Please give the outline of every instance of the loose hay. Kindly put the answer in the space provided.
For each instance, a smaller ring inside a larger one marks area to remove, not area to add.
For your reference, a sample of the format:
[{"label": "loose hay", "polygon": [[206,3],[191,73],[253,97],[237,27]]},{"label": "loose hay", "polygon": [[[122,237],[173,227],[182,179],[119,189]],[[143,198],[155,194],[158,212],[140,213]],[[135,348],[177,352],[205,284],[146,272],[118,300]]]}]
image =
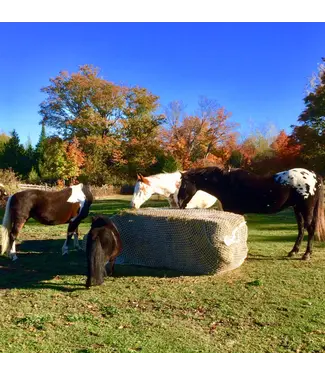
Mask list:
[{"label": "loose hay", "polygon": [[212,210],[200,209],[190,210],[145,208],[145,209],[123,211],[111,218],[119,231],[121,236],[123,247],[122,253],[118,259],[118,263],[145,266],[149,267],[171,269],[190,274],[204,274],[219,273],[231,270],[240,266],[247,256],[247,226],[243,216],[227,212]]}]

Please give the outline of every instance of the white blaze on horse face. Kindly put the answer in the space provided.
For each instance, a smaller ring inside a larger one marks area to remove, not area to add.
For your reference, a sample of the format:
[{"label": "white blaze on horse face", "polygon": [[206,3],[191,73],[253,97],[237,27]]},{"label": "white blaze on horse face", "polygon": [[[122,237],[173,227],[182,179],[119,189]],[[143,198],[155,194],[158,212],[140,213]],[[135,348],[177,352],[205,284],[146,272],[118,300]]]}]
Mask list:
[{"label": "white blaze on horse face", "polygon": [[293,188],[306,199],[311,195],[314,195],[316,191],[317,178],[315,173],[302,168],[296,168],[290,170],[278,173],[274,175],[274,180],[278,183],[285,185],[289,185]]},{"label": "white blaze on horse face", "polygon": [[151,186],[140,181],[138,181],[135,186],[134,193],[131,202],[131,206],[137,209],[146,201],[149,199],[154,192]]}]

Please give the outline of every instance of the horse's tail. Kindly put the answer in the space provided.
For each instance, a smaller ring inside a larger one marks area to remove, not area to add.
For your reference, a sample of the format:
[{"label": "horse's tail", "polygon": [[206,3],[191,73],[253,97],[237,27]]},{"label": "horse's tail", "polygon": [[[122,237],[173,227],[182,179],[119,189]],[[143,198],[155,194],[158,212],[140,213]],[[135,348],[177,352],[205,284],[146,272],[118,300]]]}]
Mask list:
[{"label": "horse's tail", "polygon": [[10,241],[10,233],[12,226],[12,222],[10,208],[12,196],[10,196],[7,202],[5,212],[2,223],[2,230],[1,228],[2,236],[2,242],[1,255],[2,255],[6,252],[8,252],[8,249]]},{"label": "horse's tail", "polygon": [[87,276],[86,287],[88,288],[92,285],[99,285],[103,284],[106,270],[104,265],[105,263],[104,251],[101,245],[99,236],[96,236],[94,239],[90,230],[87,237],[87,246],[86,250],[87,254],[87,261],[88,271]]},{"label": "horse's tail", "polygon": [[318,199],[317,204],[315,208],[315,217],[315,228],[316,236],[319,241],[325,241],[325,225],[324,204],[324,186],[322,178],[321,177],[318,192]]}]

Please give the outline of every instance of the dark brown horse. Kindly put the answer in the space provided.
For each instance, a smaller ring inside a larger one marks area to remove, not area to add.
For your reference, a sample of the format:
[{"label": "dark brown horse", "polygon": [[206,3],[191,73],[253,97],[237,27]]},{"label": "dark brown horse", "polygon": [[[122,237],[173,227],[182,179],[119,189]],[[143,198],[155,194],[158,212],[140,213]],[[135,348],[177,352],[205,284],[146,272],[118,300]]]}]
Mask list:
[{"label": "dark brown horse", "polygon": [[304,235],[304,229],[307,229],[308,235],[307,249],[302,259],[306,260],[310,258],[312,251],[312,246],[315,233],[320,241],[325,241],[324,194],[323,182],[322,178],[311,171],[300,168],[291,169],[271,176],[259,176],[241,169],[236,169],[228,171],[215,167],[195,169],[182,174],[181,186],[178,195],[179,207],[183,209],[198,189],[202,190],[217,197],[221,202],[224,210],[240,214],[251,213],[265,213],[269,214],[278,212],[288,207],[293,207],[298,225],[298,235],[294,247],[287,256],[292,256],[298,252]]},{"label": "dark brown horse", "polygon": [[[113,274],[115,261],[117,257],[122,251],[122,245],[120,236],[118,230],[109,218],[102,216],[93,217],[91,228],[87,236],[86,252],[87,256],[87,276],[86,287],[88,288],[92,285],[101,285],[104,281],[105,276],[110,276]],[[105,267],[107,262],[109,262],[110,269],[108,275]]]},{"label": "dark brown horse", "polygon": [[19,192],[9,197],[7,203],[2,225],[2,247],[1,254],[7,253],[13,260],[17,259],[15,244],[16,239],[19,233],[28,219],[32,218],[45,225],[56,225],[69,223],[67,235],[67,238],[62,248],[62,255],[67,254],[72,236],[74,233],[75,247],[79,248],[78,237],[78,227],[81,221],[88,216],[89,210],[93,200],[93,197],[87,185],[80,184],[58,191],[46,191],[35,189],[30,189]]}]

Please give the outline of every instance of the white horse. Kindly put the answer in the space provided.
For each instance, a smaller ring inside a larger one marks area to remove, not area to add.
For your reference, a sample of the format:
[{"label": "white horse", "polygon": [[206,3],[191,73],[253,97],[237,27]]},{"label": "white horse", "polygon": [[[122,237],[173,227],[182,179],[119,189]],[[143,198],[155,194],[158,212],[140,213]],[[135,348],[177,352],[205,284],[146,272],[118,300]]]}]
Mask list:
[{"label": "white horse", "polygon": [[[177,171],[173,173],[163,173],[145,177],[140,174],[137,175],[137,182],[134,191],[130,206],[137,209],[154,194],[158,194],[164,196],[168,199],[170,206],[178,208],[178,201],[177,197],[179,188],[181,184],[181,173]],[[187,208],[210,208],[217,200],[217,198],[203,191],[198,190],[186,207]]]}]

